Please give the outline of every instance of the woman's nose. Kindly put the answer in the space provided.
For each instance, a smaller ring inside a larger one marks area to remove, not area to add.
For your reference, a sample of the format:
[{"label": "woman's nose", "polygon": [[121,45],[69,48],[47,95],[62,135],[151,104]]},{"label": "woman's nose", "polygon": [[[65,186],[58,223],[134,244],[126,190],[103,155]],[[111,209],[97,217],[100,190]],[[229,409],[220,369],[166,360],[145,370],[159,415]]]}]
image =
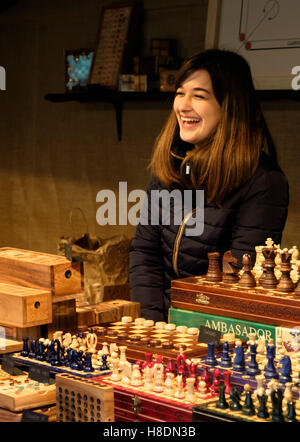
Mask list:
[{"label": "woman's nose", "polygon": [[192,103],[191,99],[188,95],[184,95],[186,96],[181,97],[178,103],[178,108],[180,111],[191,110],[192,108]]}]

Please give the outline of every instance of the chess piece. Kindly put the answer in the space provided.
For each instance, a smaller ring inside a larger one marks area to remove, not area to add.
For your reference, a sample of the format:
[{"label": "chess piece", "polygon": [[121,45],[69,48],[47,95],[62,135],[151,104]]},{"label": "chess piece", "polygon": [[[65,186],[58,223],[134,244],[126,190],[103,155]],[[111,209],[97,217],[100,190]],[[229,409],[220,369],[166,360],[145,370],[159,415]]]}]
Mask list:
[{"label": "chess piece", "polygon": [[290,273],[292,269],[290,264],[291,258],[291,253],[285,247],[281,253],[281,267],[280,269],[282,274],[276,289],[277,290],[281,292],[293,292],[295,288],[295,285],[292,280],[290,276]]},{"label": "chess piece", "polygon": [[168,358],[168,360],[165,372],[168,373],[173,373],[174,375],[175,371],[175,367],[173,358]]},{"label": "chess piece", "polygon": [[257,350],[257,345],[255,341],[251,340],[249,343],[249,350],[250,360],[247,365],[246,371],[249,376],[255,376],[259,374],[260,374],[260,369],[258,368],[258,364],[256,360]]},{"label": "chess piece", "polygon": [[218,282],[222,281],[222,273],[220,269],[219,264],[220,254],[217,252],[207,253],[208,259],[208,270],[204,278],[208,281],[214,282]]},{"label": "chess piece", "polygon": [[165,385],[164,394],[171,397],[174,395],[174,374],[171,372],[167,372],[166,375]]},{"label": "chess piece", "polygon": [[112,358],[111,359],[112,373],[110,377],[111,380],[114,381],[120,381],[121,379],[122,378],[120,373],[119,372],[119,358],[115,357],[114,357]]},{"label": "chess piece", "polygon": [[89,373],[94,371],[94,369],[92,365],[92,353],[86,352],[83,358],[84,360],[83,367],[83,371]]},{"label": "chess piece", "polygon": [[102,362],[100,367],[100,371],[104,371],[109,369],[108,364],[107,358],[107,354],[102,354],[101,356]]},{"label": "chess piece", "polygon": [[50,345],[51,358],[50,363],[52,366],[60,366],[62,365],[60,359],[60,349],[61,345],[59,340],[57,339],[54,340],[53,339]]},{"label": "chess piece", "polygon": [[242,268],[243,272],[240,278],[239,283],[242,287],[251,288],[256,286],[256,280],[251,270],[252,270],[251,258],[250,254],[244,254],[242,259],[242,263],[243,267]]},{"label": "chess piece", "polygon": [[233,370],[240,372],[244,371],[245,369],[245,359],[244,350],[242,346],[242,342],[239,340],[237,340],[235,349],[233,351],[235,355],[233,362]]},{"label": "chess piece", "polygon": [[228,402],[226,401],[225,390],[225,385],[220,385],[219,388],[219,396],[218,400],[215,405],[217,407],[215,408],[223,409],[227,409],[229,406]]},{"label": "chess piece", "polygon": [[257,280],[259,280],[261,277],[263,273],[263,269],[262,265],[265,259],[262,253],[262,250],[264,246],[256,246],[255,248],[256,254],[256,258],[255,263],[253,268],[253,272],[256,279]]},{"label": "chess piece", "polygon": [[290,262],[292,269],[290,273],[290,276],[295,285],[299,278],[298,263],[299,250],[298,250],[297,246],[293,246],[289,251],[291,254],[291,260]]},{"label": "chess piece", "polygon": [[292,381],[291,373],[292,373],[291,359],[288,355],[284,355],[280,361],[279,366],[280,367],[279,372],[280,372],[279,381],[284,384]]},{"label": "chess piece", "polygon": [[207,356],[205,360],[205,364],[210,366],[214,366],[217,365],[217,360],[214,353],[215,345],[214,343],[209,343],[207,344],[208,348],[208,351]]},{"label": "chess piece", "polygon": [[145,365],[144,376],[144,387],[146,391],[151,391],[153,388],[153,369],[147,365],[146,367]]},{"label": "chess piece", "polygon": [[57,331],[53,333],[53,338],[51,339],[55,340],[58,339],[60,343],[61,347],[63,344],[63,338],[62,340],[63,331]]},{"label": "chess piece", "polygon": [[242,413],[248,416],[251,416],[255,414],[255,409],[252,398],[251,388],[249,384],[245,384],[244,386],[245,396],[245,400],[244,404],[242,408]]},{"label": "chess piece", "polygon": [[275,262],[275,249],[272,247],[265,247],[262,249],[262,253],[265,259],[263,267],[264,271],[264,276],[261,281],[260,281],[263,288],[268,289],[273,289],[277,287],[278,281],[274,274]]},{"label": "chess piece", "polygon": [[204,367],[201,375],[201,381],[204,381],[206,385],[206,388],[209,389],[211,385],[211,378],[208,370],[207,367]]},{"label": "chess piece", "polygon": [[219,387],[221,383],[220,379],[221,375],[220,370],[217,368],[215,368],[213,373],[213,377],[212,384],[210,388],[212,395],[217,395],[219,392]]},{"label": "chess piece", "polygon": [[269,344],[268,346],[267,344],[267,365],[266,365],[264,370],[265,378],[268,379],[274,378],[277,379],[278,377],[278,375],[274,365],[275,354],[276,352],[276,348],[273,344]]},{"label": "chess piece", "polygon": [[91,353],[92,355],[96,353],[96,349],[98,338],[97,340],[97,336],[93,329],[91,329],[89,333],[87,335],[86,340],[87,348],[87,352]]},{"label": "chess piece", "polygon": [[44,338],[40,338],[38,341],[38,348],[36,356],[36,359],[39,361],[44,361],[45,359],[44,347],[44,343],[45,339]]},{"label": "chess piece", "polygon": [[71,333],[65,333],[62,338],[62,344],[66,349],[71,345],[72,341],[72,337]]},{"label": "chess piece", "polygon": [[27,337],[25,338],[23,338],[23,347],[21,352],[21,356],[26,357],[28,357],[29,351],[29,347],[28,342],[29,344],[29,338]]},{"label": "chess piece", "polygon": [[294,292],[296,296],[300,296],[300,278],[295,288],[295,291]]},{"label": "chess piece", "polygon": [[176,392],[175,390],[174,396],[175,398],[180,399],[184,398],[185,396],[184,390],[183,387],[183,377],[181,375],[177,375],[176,379],[177,385]]},{"label": "chess piece", "polygon": [[230,377],[231,379],[231,371],[228,370],[223,372],[224,382],[225,390],[225,394],[230,394],[231,388]]},{"label": "chess piece", "polygon": [[262,387],[257,390],[257,396],[256,394],[259,404],[258,410],[257,412],[257,416],[261,418],[265,419],[269,417],[269,413],[267,407],[268,396],[265,393],[265,389]]},{"label": "chess piece", "polygon": [[190,377],[186,379],[187,392],[186,393],[185,400],[190,402],[194,402],[196,397],[195,393],[195,389],[194,385],[195,383],[195,379]]},{"label": "chess piece", "polygon": [[71,348],[74,349],[78,349],[79,345],[78,343],[77,336],[75,335],[72,336],[72,341],[70,345]]},{"label": "chess piece", "polygon": [[28,354],[28,357],[32,359],[35,359],[36,357],[37,341],[35,340],[31,340],[30,345],[30,350]]},{"label": "chess piece", "polygon": [[281,390],[277,389],[278,390],[274,390],[271,392],[272,410],[272,422],[284,422],[284,419],[282,409],[282,402],[283,396]]},{"label": "chess piece", "polygon": [[132,364],[126,360],[127,361],[123,361],[122,366],[121,378],[121,382],[125,384],[130,384],[132,369]]},{"label": "chess piece", "polygon": [[134,363],[132,371],[131,381],[130,385],[137,387],[142,385],[142,382],[140,369],[138,365]]},{"label": "chess piece", "polygon": [[206,382],[203,380],[201,380],[198,385],[198,391],[197,395],[202,399],[206,399],[208,395],[208,391],[207,389]]},{"label": "chess piece", "polygon": [[231,251],[228,251],[224,253],[222,261],[222,280],[224,283],[228,283],[230,284],[239,282],[239,278],[238,274],[239,270],[238,266],[238,262],[237,258],[235,258]]},{"label": "chess piece", "polygon": [[220,362],[220,366],[224,368],[228,368],[232,366],[231,359],[229,355],[229,345],[228,341],[226,341],[223,343],[223,347],[222,356]]},{"label": "chess piece", "polygon": [[154,391],[158,393],[163,392],[164,388],[163,386],[164,374],[164,367],[162,363],[160,362],[154,364],[153,370],[154,384],[153,391]]},{"label": "chess piece", "polygon": [[70,367],[72,370],[81,371],[82,369],[82,365],[79,360],[80,356],[76,349],[72,349],[70,354],[71,358],[71,362]]},{"label": "chess piece", "polygon": [[242,407],[240,403],[240,394],[237,388],[235,386],[231,388],[230,397],[231,401],[229,405],[230,410],[233,411],[237,411],[241,410]]}]

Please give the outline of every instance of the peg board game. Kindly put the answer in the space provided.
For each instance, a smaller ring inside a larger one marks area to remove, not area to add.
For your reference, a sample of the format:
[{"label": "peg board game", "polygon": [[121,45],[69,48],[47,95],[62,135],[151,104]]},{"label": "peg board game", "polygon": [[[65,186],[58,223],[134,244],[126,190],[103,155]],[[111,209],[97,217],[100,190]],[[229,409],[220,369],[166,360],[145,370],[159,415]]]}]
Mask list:
[{"label": "peg board game", "polygon": [[7,379],[0,378],[0,407],[6,409],[13,411],[18,411],[26,409],[30,409],[47,405],[54,404],[56,399],[55,385],[45,384],[30,380],[27,375],[20,375],[18,376],[11,376]]},{"label": "peg board game", "polygon": [[215,282],[207,281],[205,276],[199,276],[195,277],[189,277],[172,281],[171,286],[171,307],[187,310],[202,312],[214,315],[224,316],[234,318],[246,319],[246,320],[285,327],[292,327],[300,325],[300,296],[293,292],[287,293],[266,289],[260,286],[257,286],[251,289],[242,287],[239,283],[233,283]]},{"label": "peg board game", "polygon": [[114,396],[113,387],[93,380],[82,380],[67,374],[61,374],[56,376],[56,396],[57,422],[114,422]]}]

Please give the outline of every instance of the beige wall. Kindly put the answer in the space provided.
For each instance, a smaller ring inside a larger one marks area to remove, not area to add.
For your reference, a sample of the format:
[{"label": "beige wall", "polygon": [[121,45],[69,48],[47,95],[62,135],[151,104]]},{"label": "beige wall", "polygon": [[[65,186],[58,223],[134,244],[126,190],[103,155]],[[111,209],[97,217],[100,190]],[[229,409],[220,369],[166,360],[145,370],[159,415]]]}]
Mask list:
[{"label": "beige wall", "polygon": [[[89,0],[84,2],[73,0],[19,0],[14,6],[0,14],[0,64],[7,70],[7,90],[0,93],[0,246],[6,245],[50,252],[56,252],[58,238],[72,233],[69,223],[69,214],[73,207],[81,207],[87,219],[88,229],[91,233],[106,237],[121,233],[133,234],[134,230],[131,226],[100,227],[96,222],[96,193],[102,189],[117,190],[119,181],[127,181],[129,190],[138,188],[145,189],[148,177],[146,168],[155,138],[168,114],[169,104],[154,102],[125,103],[123,115],[123,138],[121,142],[117,140],[114,110],[110,104],[52,103],[44,99],[44,94],[64,91],[64,50],[94,46],[102,6],[111,1]],[[179,55],[185,57],[204,48],[207,1],[191,0],[144,0],[145,10],[142,43],[143,54],[148,56],[151,38],[176,38],[179,43]],[[290,247],[295,244],[300,245],[299,201],[296,193],[299,188],[299,130],[300,103],[287,101],[264,102],[267,119],[278,145],[281,164],[288,176],[291,186],[291,207],[283,245]],[[85,233],[87,226],[75,211],[73,230],[75,234]]]}]

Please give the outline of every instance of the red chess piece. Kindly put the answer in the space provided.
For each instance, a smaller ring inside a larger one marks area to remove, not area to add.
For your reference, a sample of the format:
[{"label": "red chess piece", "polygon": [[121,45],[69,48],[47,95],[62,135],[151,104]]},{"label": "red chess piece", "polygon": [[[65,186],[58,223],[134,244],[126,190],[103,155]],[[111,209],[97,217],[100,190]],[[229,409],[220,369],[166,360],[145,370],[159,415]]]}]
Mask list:
[{"label": "red chess piece", "polygon": [[175,372],[175,368],[174,361],[172,358],[168,358],[168,362],[166,368],[165,373],[173,373]]},{"label": "red chess piece", "polygon": [[230,394],[231,388],[230,379],[231,375],[231,371],[224,371],[223,373],[224,379],[224,383],[226,388],[225,389],[225,394]]},{"label": "red chess piece", "polygon": [[212,385],[211,384],[210,390],[213,395],[218,395],[219,393],[219,387],[221,382],[220,379],[221,374],[219,369],[217,368],[215,369],[214,369]]},{"label": "red chess piece", "polygon": [[207,367],[204,367],[201,375],[201,381],[204,381],[208,390],[211,385],[211,378],[209,373]]},{"label": "red chess piece", "polygon": [[154,366],[154,362],[152,360],[152,355],[153,357],[152,353],[145,353],[145,356],[146,360],[143,364],[141,368],[144,370],[147,365],[150,369],[151,368]]}]

